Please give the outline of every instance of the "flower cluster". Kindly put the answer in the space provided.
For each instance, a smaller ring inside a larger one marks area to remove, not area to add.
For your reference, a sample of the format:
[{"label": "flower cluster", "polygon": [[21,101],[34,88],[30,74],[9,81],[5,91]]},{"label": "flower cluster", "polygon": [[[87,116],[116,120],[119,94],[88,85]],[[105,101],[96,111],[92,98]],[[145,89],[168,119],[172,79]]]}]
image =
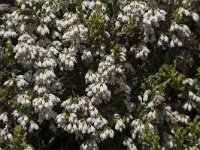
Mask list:
[{"label": "flower cluster", "polygon": [[[20,140],[24,140],[27,149],[74,149],[78,146],[83,150],[114,149],[126,149],[130,150],[145,149],[192,149],[199,149],[197,142],[200,138],[196,132],[189,134],[191,129],[200,129],[195,119],[199,114],[200,94],[199,78],[200,74],[199,61],[199,42],[200,32],[195,28],[199,28],[199,9],[200,3],[196,0],[187,1],[153,0],[112,0],[90,0],[17,0],[14,8],[2,16],[0,20],[0,48],[4,54],[0,58],[0,149],[20,149]],[[181,135],[179,128],[188,127],[183,133],[188,135]],[[193,140],[189,142],[183,138],[188,136]],[[182,138],[182,142],[176,142],[177,138]],[[126,68],[127,63],[131,69]],[[68,143],[62,141],[70,140]],[[189,145],[182,143],[190,143]]]}]

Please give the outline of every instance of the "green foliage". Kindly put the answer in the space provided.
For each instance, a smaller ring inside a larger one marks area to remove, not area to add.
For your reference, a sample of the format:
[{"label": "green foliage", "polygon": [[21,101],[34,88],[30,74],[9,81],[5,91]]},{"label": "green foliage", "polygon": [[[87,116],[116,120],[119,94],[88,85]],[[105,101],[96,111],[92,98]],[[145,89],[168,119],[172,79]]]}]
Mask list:
[{"label": "green foliage", "polygon": [[89,32],[91,43],[91,47],[93,51],[96,51],[96,49],[99,49],[102,43],[105,43],[106,39],[105,33],[107,25],[106,26],[105,18],[102,17],[104,17],[103,14],[98,12],[99,7],[97,6],[96,5],[95,11],[92,12],[89,18],[86,22],[86,26],[89,28]]},{"label": "green foliage", "polygon": [[15,127],[14,130],[13,137],[10,143],[9,148],[11,150],[21,150],[25,148],[26,148],[27,144],[26,146],[26,139],[27,133],[23,130],[22,126],[19,125]]},{"label": "green foliage", "polygon": [[10,145],[10,149],[13,150],[17,150],[24,149],[26,146],[26,140],[25,140],[27,133],[26,135],[26,131],[25,133],[20,125],[18,127],[17,125],[14,129],[14,130],[13,138]]},{"label": "green foliage", "polygon": [[4,140],[3,136],[0,136],[0,144],[1,148],[5,149],[5,150],[9,149],[10,150],[21,150],[26,148],[27,147],[26,138],[27,134],[22,127],[23,126],[17,125],[14,129],[12,139],[8,141]]},{"label": "green foliage", "polygon": [[161,150],[161,145],[159,143],[160,138],[158,134],[155,133],[150,129],[148,124],[145,125],[145,131],[146,129],[144,136],[142,137],[143,139],[142,145],[144,149],[153,150]]},{"label": "green foliage", "polygon": [[172,124],[174,127],[172,134],[169,137],[169,139],[173,141],[174,144],[173,147],[174,150],[187,149],[189,149],[195,146],[195,147],[199,149],[200,147],[200,140],[199,142],[200,134],[200,116],[196,116],[195,119],[186,126],[182,127],[178,124],[174,122]]},{"label": "green foliage", "polygon": [[[0,113],[8,113],[9,122],[0,121],[0,131],[7,125],[9,133],[13,133],[10,142],[0,135],[0,149],[11,150],[23,150],[29,143],[37,149],[78,149],[81,144],[88,140],[97,142],[100,150],[125,149],[123,142],[125,138],[130,137],[129,150],[136,148],[147,150],[161,150],[163,146],[173,150],[183,150],[200,149],[200,103],[193,98],[200,96],[200,51],[199,47],[200,39],[199,24],[192,20],[192,12],[199,13],[200,2],[196,1],[185,0],[183,5],[183,0],[156,1],[156,6],[151,6],[152,0],[135,0],[135,2],[144,2],[149,6],[139,16],[138,5],[130,6],[130,10],[125,12],[132,0],[123,1],[117,0],[101,0],[102,4],[97,4],[83,11],[81,5],[84,0],[60,1],[49,0],[45,5],[42,0],[32,8],[29,4],[25,4],[26,8],[22,10],[21,5],[16,7],[16,19],[20,18],[18,13],[27,19],[22,19],[16,24],[12,24],[13,30],[18,32],[23,22],[27,27],[24,31],[20,31],[15,38],[11,37],[0,39]],[[26,48],[22,49],[24,52],[21,58],[15,58],[18,52],[12,50],[21,43],[16,40],[21,36],[27,34],[36,39],[33,43],[42,49],[38,50],[33,59],[33,64],[30,68],[22,66],[24,62],[19,62],[26,56]],[[43,94],[39,93],[35,85],[51,89],[46,94],[53,94],[61,100],[54,104],[45,99],[40,103],[33,105],[33,99],[43,100]],[[28,85],[22,88],[17,86],[16,78],[20,75],[24,76],[29,70],[34,77],[28,81]],[[19,111],[21,116],[25,115],[30,119],[23,128],[12,114],[15,110]],[[105,134],[105,142],[98,136],[108,128],[114,132],[114,139]],[[49,54],[41,51],[49,49],[55,42],[61,43],[60,49],[56,47],[55,53]],[[183,43],[182,47],[169,47],[174,35]],[[55,113],[53,117],[46,118],[43,122],[39,123],[40,116],[50,114],[42,114],[43,110]],[[25,93],[30,104],[26,105],[17,101],[18,96]],[[75,14],[77,20],[71,26],[69,22],[75,18],[64,20],[63,14]],[[65,64],[74,66],[72,70],[59,69],[62,55]],[[75,32],[68,33],[66,38],[72,38],[65,43],[62,36],[69,31],[73,31],[73,27],[77,27],[76,35],[78,38],[73,39]],[[39,129],[35,132],[28,132],[30,121],[34,121]],[[36,29],[40,25],[46,25],[49,32],[43,35]],[[83,25],[87,32],[83,36],[84,40],[78,37],[81,32],[77,25]],[[89,128],[100,122],[105,118],[105,128]],[[184,31],[170,31],[170,27],[174,22]],[[181,7],[191,12],[190,17],[179,13]],[[3,85],[8,79],[13,79],[14,84],[11,88]],[[155,10],[161,10],[166,11],[166,15],[155,16]],[[160,34],[165,36],[169,39],[159,45]],[[148,24],[144,23],[145,13],[152,10],[145,19],[154,20]],[[53,80],[61,82],[61,90],[54,86]],[[191,30],[191,35],[187,37],[182,36],[187,28]],[[45,73],[49,68],[53,74],[52,81]],[[91,81],[86,81],[86,74],[90,69],[93,74],[89,77]],[[10,24],[9,20],[1,18],[0,24]],[[47,40],[48,46],[41,46],[39,40]],[[180,120],[186,116],[191,119],[187,124]],[[192,108],[189,110],[182,107],[187,103],[192,104]],[[60,4],[60,8],[55,13],[50,10]],[[182,84],[186,79],[192,79],[192,84]],[[52,35],[54,31],[61,36],[54,39]],[[34,67],[39,64],[43,63],[49,67]],[[84,52],[88,52],[88,58],[82,59]],[[110,92],[111,98],[107,101],[106,92]],[[53,19],[49,22],[42,21],[47,19],[50,15]],[[90,101],[103,100],[99,105]],[[134,120],[139,120],[138,125],[131,125]],[[63,28],[57,27],[57,21],[62,23]],[[65,108],[61,105],[65,101],[69,106]],[[142,47],[149,49],[147,56]],[[39,7],[49,8],[50,14],[46,14],[47,10]],[[122,119],[121,124],[115,127],[119,119]],[[134,139],[130,134],[137,130]],[[37,24],[32,31],[32,22]],[[153,37],[154,35],[156,40],[144,40]],[[80,102],[83,95],[88,98]],[[91,122],[99,117],[99,122]],[[88,1],[89,5],[97,1]],[[136,57],[139,53],[145,57]],[[119,114],[118,118],[113,118],[115,114]],[[116,129],[124,125],[123,130]],[[130,13],[134,8],[137,13]],[[126,19],[118,18],[119,14]],[[166,18],[159,21],[160,16]],[[105,84],[104,88],[97,84]],[[90,91],[85,90],[91,85]],[[188,92],[194,92],[192,97]],[[78,124],[79,119],[84,124]],[[44,69],[44,73],[37,73]],[[185,24],[185,30],[181,28]],[[97,93],[101,90],[105,93]],[[78,128],[84,128],[84,132]],[[89,130],[95,131],[89,134]],[[79,133],[81,138],[77,139]],[[69,25],[65,25],[66,21]],[[43,107],[40,111],[39,107]],[[65,127],[61,127],[64,123]]]},{"label": "green foliage", "polygon": [[0,103],[3,103],[6,99],[8,92],[9,91],[5,88],[0,88]]}]

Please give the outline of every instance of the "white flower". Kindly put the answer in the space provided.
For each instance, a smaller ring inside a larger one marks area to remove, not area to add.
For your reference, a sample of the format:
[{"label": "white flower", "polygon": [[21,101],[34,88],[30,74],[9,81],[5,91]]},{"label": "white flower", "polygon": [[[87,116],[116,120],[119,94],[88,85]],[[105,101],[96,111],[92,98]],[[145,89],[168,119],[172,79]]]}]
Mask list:
[{"label": "white flower", "polygon": [[190,84],[188,85],[193,86],[194,82],[194,80],[190,78],[185,79],[182,83],[185,85],[186,84]]},{"label": "white flower", "polygon": [[4,84],[5,86],[9,86],[9,87],[13,86],[13,82],[14,83],[12,79],[5,81]]},{"label": "white flower", "polygon": [[115,129],[121,132],[122,132],[123,129],[125,129],[125,125],[121,119],[118,119],[115,125]]},{"label": "white flower", "polygon": [[14,110],[12,114],[14,117],[19,117],[19,112],[16,110]]},{"label": "white flower", "polygon": [[37,32],[44,36],[45,34],[49,34],[50,31],[49,30],[47,26],[45,25],[39,25],[37,28]]},{"label": "white flower", "polygon": [[143,98],[144,103],[145,102],[148,101],[148,96],[151,91],[150,90],[146,90],[148,91],[145,91]]},{"label": "white flower", "polygon": [[188,111],[191,111],[192,109],[192,105],[190,104],[188,104]]},{"label": "white flower", "polygon": [[13,136],[12,135],[11,133],[8,133],[7,136],[9,140],[11,140]]},{"label": "white flower", "polygon": [[183,107],[186,111],[188,108],[188,103],[185,103],[183,106]]},{"label": "white flower", "polygon": [[145,46],[141,46],[141,48],[139,48],[139,52],[136,52],[136,56],[134,57],[138,58],[145,59],[148,55],[150,52],[150,50]]},{"label": "white flower", "polygon": [[23,150],[35,150],[35,149],[32,145],[28,144],[26,148]]},{"label": "white flower", "polygon": [[30,121],[29,133],[30,132],[32,132],[34,130],[38,130],[39,128],[39,127],[34,121]]},{"label": "white flower", "polygon": [[9,122],[8,121],[7,113],[2,113],[0,116],[0,120],[4,122],[5,123]]},{"label": "white flower", "polygon": [[192,13],[192,17],[195,22],[198,22],[199,20],[199,15],[196,13]]},{"label": "white flower", "polygon": [[169,143],[170,148],[173,148],[173,142],[171,140]]},{"label": "white flower", "polygon": [[22,10],[25,10],[26,7],[25,4],[22,4],[21,7]]}]

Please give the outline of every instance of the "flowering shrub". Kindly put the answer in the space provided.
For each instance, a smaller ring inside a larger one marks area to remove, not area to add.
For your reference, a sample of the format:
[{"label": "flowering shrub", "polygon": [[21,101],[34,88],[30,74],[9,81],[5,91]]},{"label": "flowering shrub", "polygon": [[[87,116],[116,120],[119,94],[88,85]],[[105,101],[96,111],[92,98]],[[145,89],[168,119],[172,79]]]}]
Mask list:
[{"label": "flowering shrub", "polygon": [[94,0],[90,1],[84,0],[17,0],[16,5],[11,11],[2,15],[0,30],[1,55],[0,60],[1,72],[0,89],[0,149],[20,150],[25,149],[75,149],[90,150],[105,149],[112,150],[123,149],[133,150],[140,149],[173,149],[178,150],[182,149],[191,150],[200,149],[200,60],[199,53],[200,31],[199,16],[200,4],[199,0]]}]

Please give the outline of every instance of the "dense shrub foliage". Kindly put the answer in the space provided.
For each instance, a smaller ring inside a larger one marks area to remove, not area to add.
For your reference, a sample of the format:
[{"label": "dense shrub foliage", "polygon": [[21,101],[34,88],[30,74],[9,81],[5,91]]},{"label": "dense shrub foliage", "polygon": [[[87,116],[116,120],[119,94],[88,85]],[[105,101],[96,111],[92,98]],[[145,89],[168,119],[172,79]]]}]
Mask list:
[{"label": "dense shrub foliage", "polygon": [[78,149],[87,150],[134,150],[138,149],[165,150],[196,150],[200,149],[200,43],[200,24],[199,20],[200,0],[94,0],[90,1],[78,0],[16,0],[15,7],[1,15],[0,28],[0,149],[11,150],[35,149],[40,150],[74,150]]}]

